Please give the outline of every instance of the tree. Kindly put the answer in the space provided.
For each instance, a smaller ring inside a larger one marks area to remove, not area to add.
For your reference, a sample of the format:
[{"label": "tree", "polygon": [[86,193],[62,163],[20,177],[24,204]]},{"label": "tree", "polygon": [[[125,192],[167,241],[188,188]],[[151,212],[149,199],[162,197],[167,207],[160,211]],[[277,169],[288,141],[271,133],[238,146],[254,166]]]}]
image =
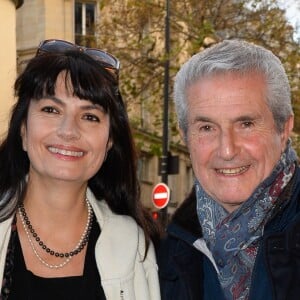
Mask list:
[{"label": "tree", "polygon": [[[300,133],[300,81],[300,44],[293,39],[294,29],[287,21],[283,9],[279,8],[276,0],[239,0],[188,0],[174,1],[170,0],[171,12],[171,39],[170,70],[171,82],[181,63],[193,54],[215,42],[225,39],[242,39],[259,44],[273,51],[283,61],[289,77],[292,89],[292,95],[297,121],[295,131]],[[108,51],[116,55],[121,61],[120,86],[127,103],[133,126],[147,131],[154,135],[160,135],[161,129],[164,70],[164,62],[166,58],[164,46],[165,1],[161,0],[103,0],[101,8],[101,21],[98,29],[100,47],[104,44]],[[173,136],[172,142],[179,142],[174,113],[171,107],[170,120],[170,131]],[[172,83],[169,90],[172,94]]]}]

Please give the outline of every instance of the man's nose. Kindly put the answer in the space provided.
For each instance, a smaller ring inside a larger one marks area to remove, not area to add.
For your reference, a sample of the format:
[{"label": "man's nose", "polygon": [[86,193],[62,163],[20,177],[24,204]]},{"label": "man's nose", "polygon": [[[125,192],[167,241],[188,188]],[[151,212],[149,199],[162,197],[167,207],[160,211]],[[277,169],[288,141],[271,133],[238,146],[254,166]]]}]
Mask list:
[{"label": "man's nose", "polygon": [[233,130],[229,129],[225,130],[223,130],[220,135],[219,150],[219,156],[225,160],[228,161],[232,160],[238,153],[239,151],[238,138],[236,134]]}]

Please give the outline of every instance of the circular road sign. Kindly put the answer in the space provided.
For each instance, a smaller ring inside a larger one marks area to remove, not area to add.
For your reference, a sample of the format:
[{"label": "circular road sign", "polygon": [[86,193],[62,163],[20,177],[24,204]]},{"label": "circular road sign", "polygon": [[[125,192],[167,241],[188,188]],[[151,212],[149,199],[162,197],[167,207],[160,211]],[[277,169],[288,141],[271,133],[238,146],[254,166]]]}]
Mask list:
[{"label": "circular road sign", "polygon": [[161,209],[167,206],[168,203],[170,198],[170,192],[169,188],[166,184],[162,183],[158,183],[153,189],[152,194],[152,201],[155,207],[159,209]]}]

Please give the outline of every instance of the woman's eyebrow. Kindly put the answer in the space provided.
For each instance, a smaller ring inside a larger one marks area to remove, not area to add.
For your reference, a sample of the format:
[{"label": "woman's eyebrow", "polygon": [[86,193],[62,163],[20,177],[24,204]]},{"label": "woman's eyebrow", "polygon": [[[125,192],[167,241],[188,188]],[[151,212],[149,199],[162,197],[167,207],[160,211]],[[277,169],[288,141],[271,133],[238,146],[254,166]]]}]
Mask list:
[{"label": "woman's eyebrow", "polygon": [[51,96],[48,95],[44,96],[39,100],[45,100],[43,101],[47,100],[51,100],[58,104],[63,105],[64,105],[64,102],[60,99],[55,96]]},{"label": "woman's eyebrow", "polygon": [[103,107],[97,104],[85,104],[81,106],[82,109],[87,110],[98,110],[102,112],[104,112],[104,111]]},{"label": "woman's eyebrow", "polygon": [[[102,106],[97,104],[91,103],[89,104],[84,104],[79,107],[84,110],[98,110],[102,112],[104,112],[104,110]],[[61,106],[66,106],[66,102],[61,99],[55,96],[46,96],[41,99],[42,100],[51,100],[58,104],[63,105]]]}]

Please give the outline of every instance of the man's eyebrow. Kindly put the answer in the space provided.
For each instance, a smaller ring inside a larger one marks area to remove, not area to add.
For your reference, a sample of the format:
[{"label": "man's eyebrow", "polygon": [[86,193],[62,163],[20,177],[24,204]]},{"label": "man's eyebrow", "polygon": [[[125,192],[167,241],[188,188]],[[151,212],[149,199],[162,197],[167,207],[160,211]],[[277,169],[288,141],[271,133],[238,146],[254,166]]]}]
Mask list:
[{"label": "man's eyebrow", "polygon": [[213,122],[213,120],[211,118],[203,116],[199,115],[201,116],[197,116],[190,122],[193,124],[199,122]]},{"label": "man's eyebrow", "polygon": [[251,121],[259,118],[259,116],[257,115],[244,115],[240,116],[233,120],[240,122],[241,121]]},{"label": "man's eyebrow", "polygon": [[[259,118],[259,116],[257,115],[244,115],[240,116],[236,117],[238,118],[233,118],[233,121],[237,122],[244,121],[249,121],[254,120]],[[202,122],[208,122],[212,123],[215,121],[212,118],[204,116],[198,115],[200,116],[196,116],[191,122],[193,123]]]}]

